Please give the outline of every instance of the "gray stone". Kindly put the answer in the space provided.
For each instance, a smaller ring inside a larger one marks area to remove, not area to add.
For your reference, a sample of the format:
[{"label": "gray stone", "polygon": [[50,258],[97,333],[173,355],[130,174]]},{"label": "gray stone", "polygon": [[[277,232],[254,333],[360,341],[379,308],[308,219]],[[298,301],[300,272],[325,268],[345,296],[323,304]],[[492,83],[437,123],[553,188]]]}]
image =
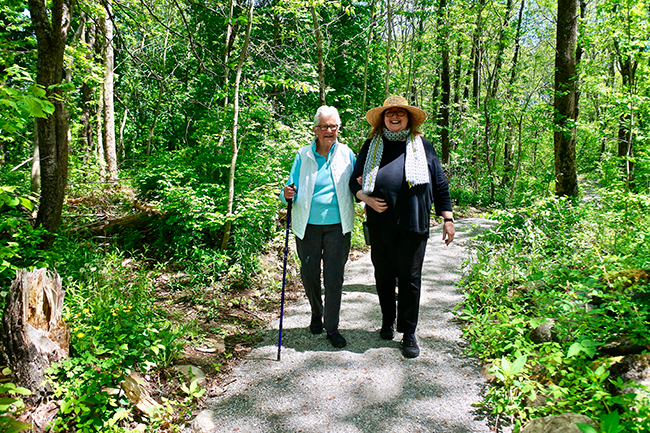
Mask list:
[{"label": "gray stone", "polygon": [[632,355],[637,354],[641,354],[646,348],[646,346],[635,343],[625,336],[620,336],[615,339],[610,341],[599,349],[599,353],[605,354],[614,357]]},{"label": "gray stone", "polygon": [[195,433],[209,433],[213,431],[216,427],[216,426],[213,420],[214,413],[209,410],[203,410],[195,418],[192,423],[192,431]]},{"label": "gray stone", "polygon": [[199,385],[204,385],[206,382],[206,375],[199,367],[191,365],[177,365],[172,368],[179,372],[186,378],[191,382],[196,379]]},{"label": "gray stone", "polygon": [[[625,382],[631,382],[646,386],[650,386],[650,354],[644,354],[640,355],[630,355],[626,356],[619,362],[612,365],[609,369],[611,381],[620,378]],[[621,389],[615,386],[613,383],[609,382],[609,390],[612,394],[617,395],[628,393],[635,393],[639,392],[636,388],[628,387]]]},{"label": "gray stone", "polygon": [[538,344],[550,342],[553,340],[553,333],[552,333],[555,322],[551,319],[547,319],[547,321],[541,324],[535,329],[531,331],[530,336],[531,340],[535,343]]},{"label": "gray stone", "polygon": [[576,423],[588,424],[598,429],[598,424],[590,418],[583,415],[572,413],[566,413],[564,414],[533,419],[521,430],[521,433],[582,433]]}]

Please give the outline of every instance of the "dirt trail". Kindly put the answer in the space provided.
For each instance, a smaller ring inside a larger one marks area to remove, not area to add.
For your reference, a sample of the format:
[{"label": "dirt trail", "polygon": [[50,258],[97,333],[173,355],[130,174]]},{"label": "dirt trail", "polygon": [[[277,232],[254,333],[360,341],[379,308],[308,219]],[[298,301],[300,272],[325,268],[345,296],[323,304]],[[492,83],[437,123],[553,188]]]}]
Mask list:
[{"label": "dirt trail", "polygon": [[333,349],[323,335],[312,336],[307,329],[310,316],[308,302],[304,297],[285,306],[282,359],[277,361],[277,321],[264,338],[233,371],[225,392],[214,398],[194,422],[194,432],[315,432],[356,433],[439,432],[444,433],[489,432],[488,423],[471,404],[480,398],[484,384],[478,361],[464,355],[460,329],[452,310],[463,298],[456,286],[461,277],[461,267],[469,256],[467,244],[474,235],[493,223],[479,218],[466,218],[456,222],[457,239],[447,248],[441,240],[441,226],[432,229],[424,265],[419,325],[416,334],[422,353],[417,359],[404,359],[400,350],[401,333],[388,342],[378,337],[381,315],[374,287],[373,268],[368,254],[347,264],[340,327],[349,344],[343,350]]}]

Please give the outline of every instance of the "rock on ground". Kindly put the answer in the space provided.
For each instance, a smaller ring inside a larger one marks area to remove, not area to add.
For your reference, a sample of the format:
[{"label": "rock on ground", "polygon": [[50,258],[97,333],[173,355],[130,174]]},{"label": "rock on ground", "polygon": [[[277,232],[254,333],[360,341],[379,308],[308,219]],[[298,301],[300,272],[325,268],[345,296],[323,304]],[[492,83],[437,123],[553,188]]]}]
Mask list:
[{"label": "rock on ground", "polygon": [[551,416],[533,419],[522,429],[521,433],[580,433],[582,432],[576,423],[588,424],[594,427],[598,426],[592,419],[580,414],[568,413],[559,415]]}]

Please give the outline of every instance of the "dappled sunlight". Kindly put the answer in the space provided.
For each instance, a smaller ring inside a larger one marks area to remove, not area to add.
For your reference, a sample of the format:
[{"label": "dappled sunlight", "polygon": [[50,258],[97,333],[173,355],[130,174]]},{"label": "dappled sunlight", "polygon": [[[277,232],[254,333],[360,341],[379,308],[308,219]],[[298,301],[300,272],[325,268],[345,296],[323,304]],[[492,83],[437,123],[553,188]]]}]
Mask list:
[{"label": "dappled sunlight", "polygon": [[416,334],[423,353],[417,359],[405,359],[401,352],[401,333],[391,341],[382,340],[379,336],[381,313],[374,285],[374,272],[368,253],[347,265],[339,328],[348,343],[344,349],[334,349],[323,334],[313,335],[309,332],[310,308],[304,295],[286,306],[283,322],[282,358],[277,362],[278,322],[273,322],[264,333],[262,341],[234,371],[234,381],[228,385],[223,395],[215,399],[211,408],[222,432],[235,425],[239,432],[364,432],[484,432],[488,429],[472,407],[473,402],[480,400],[481,379],[478,362],[464,356],[460,329],[455,321],[452,310],[463,298],[455,284],[460,279],[459,268],[467,253],[461,244],[466,236],[460,221],[456,245],[439,247],[439,235],[432,233],[424,265],[419,327]]}]

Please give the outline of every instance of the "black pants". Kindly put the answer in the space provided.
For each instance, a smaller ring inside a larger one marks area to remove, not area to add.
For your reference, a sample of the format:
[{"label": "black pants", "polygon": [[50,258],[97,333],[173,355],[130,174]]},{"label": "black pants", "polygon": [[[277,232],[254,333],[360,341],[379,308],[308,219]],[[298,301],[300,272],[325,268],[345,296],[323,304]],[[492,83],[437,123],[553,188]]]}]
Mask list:
[{"label": "black pants", "polygon": [[[420,296],[422,267],[428,238],[428,234],[420,234],[412,232],[402,231],[392,226],[381,224],[377,225],[369,225],[370,233],[371,257],[374,266],[376,286],[383,318],[383,325],[391,325],[397,317],[397,332],[406,333],[415,333],[418,320]],[[395,291],[397,286],[398,291],[396,300]]]},{"label": "black pants", "polygon": [[[329,332],[338,329],[340,309],[344,276],[344,269],[350,248],[351,232],[343,235],[341,224],[323,225],[317,225],[307,224],[303,239],[296,238],[297,251],[301,262],[301,277],[311,308],[312,316],[322,318],[325,329]],[[321,285],[321,260],[323,264],[323,281],[325,289],[325,303],[323,308]]]}]

